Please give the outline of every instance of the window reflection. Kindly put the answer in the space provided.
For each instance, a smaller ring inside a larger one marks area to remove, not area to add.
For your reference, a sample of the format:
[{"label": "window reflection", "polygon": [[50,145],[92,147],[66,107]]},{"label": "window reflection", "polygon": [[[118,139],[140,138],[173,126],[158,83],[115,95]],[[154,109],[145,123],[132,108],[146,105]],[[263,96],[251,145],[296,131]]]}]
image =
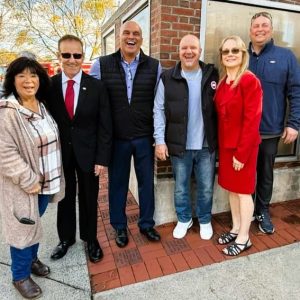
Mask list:
[{"label": "window reflection", "polygon": [[140,26],[142,30],[143,40],[142,49],[145,54],[149,55],[150,53],[149,47],[150,43],[150,12],[148,4],[146,7],[144,7],[135,14],[127,19],[126,21],[129,20],[133,20],[137,22]]},{"label": "window reflection", "polygon": [[[273,20],[274,40],[276,45],[288,48],[294,52],[294,53],[300,63],[300,49],[299,45],[300,27],[296,25],[300,15],[299,13],[252,6],[242,5],[235,3],[225,3],[214,1],[209,1],[207,7],[205,39],[205,52],[204,59],[206,63],[215,63],[219,68],[218,54],[217,50],[222,39],[229,35],[239,35],[248,45],[249,39],[249,30],[251,17],[259,11],[267,11],[272,14]],[[296,155],[296,147],[295,143],[288,145],[286,145],[280,142],[278,150],[278,156],[283,156]],[[296,41],[298,38],[298,45]]]},{"label": "window reflection", "polygon": [[104,54],[107,55],[115,52],[115,37],[114,30],[113,30],[107,34],[103,39],[104,49]]}]

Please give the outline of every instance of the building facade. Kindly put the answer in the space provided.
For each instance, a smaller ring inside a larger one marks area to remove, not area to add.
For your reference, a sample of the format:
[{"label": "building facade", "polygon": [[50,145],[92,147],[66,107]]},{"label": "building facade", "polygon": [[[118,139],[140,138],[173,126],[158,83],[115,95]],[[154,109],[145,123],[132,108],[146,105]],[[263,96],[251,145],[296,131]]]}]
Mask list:
[{"label": "building facade", "polygon": [[[119,48],[119,33],[121,24],[128,20],[134,20],[139,23],[143,31],[143,51],[155,58],[159,59],[163,68],[169,68],[175,65],[179,58],[178,53],[180,39],[188,33],[192,33],[200,37],[202,52],[201,59],[206,62],[218,64],[217,59],[217,49],[223,37],[234,34],[242,37],[247,44],[249,40],[248,36],[251,16],[258,11],[269,11],[273,16],[274,38],[277,45],[281,45],[292,50],[300,62],[300,26],[297,26],[297,20],[300,16],[300,0],[271,1],[261,0],[254,1],[238,0],[229,1],[193,0],[126,0],[106,23],[102,29],[102,55],[111,53]],[[275,166],[275,173],[274,190],[272,202],[277,202],[300,198],[299,180],[300,176],[299,147],[299,140],[291,145],[280,144]],[[176,220],[173,202],[173,191],[174,185],[170,161],[156,161],[155,170],[156,211],[155,215],[156,223],[160,224]],[[215,183],[213,213],[225,211],[229,209],[226,192]],[[131,173],[130,188],[138,202],[137,185],[134,172]]]}]

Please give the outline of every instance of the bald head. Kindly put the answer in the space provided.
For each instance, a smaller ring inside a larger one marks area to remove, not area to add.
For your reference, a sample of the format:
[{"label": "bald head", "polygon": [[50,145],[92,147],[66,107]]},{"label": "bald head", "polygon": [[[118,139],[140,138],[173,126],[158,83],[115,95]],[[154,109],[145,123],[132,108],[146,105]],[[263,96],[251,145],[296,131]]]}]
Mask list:
[{"label": "bald head", "polygon": [[181,39],[179,46],[181,48],[182,45],[188,43],[195,43],[195,44],[197,43],[200,49],[200,42],[199,38],[194,35],[190,34],[186,35]]},{"label": "bald head", "polygon": [[140,51],[141,46],[143,41],[141,28],[140,27],[138,23],[134,21],[127,21],[121,26],[120,31],[120,49],[124,59],[129,63],[134,60],[136,56]]},{"label": "bald head", "polygon": [[201,53],[200,42],[199,38],[193,35],[190,34],[185,36],[181,39],[179,46],[179,55],[181,63],[181,66],[184,71],[190,71],[197,70],[199,67],[199,61]]}]

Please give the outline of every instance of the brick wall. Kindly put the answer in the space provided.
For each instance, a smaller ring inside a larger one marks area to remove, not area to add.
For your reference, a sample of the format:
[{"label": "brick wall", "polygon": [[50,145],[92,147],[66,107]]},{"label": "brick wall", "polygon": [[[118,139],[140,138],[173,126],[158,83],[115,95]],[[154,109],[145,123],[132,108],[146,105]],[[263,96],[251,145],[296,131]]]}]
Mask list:
[{"label": "brick wall", "polygon": [[[160,60],[163,68],[169,68],[174,66],[178,60],[179,42],[184,35],[192,33],[199,37],[200,33],[200,26],[201,4],[201,0],[193,0],[189,1],[183,0],[151,0],[151,13],[150,11],[151,18],[151,44],[150,51],[152,56]],[[156,161],[155,166],[155,173],[158,178],[172,177],[172,169],[170,161],[166,161]]]},{"label": "brick wall", "polygon": [[188,33],[192,33],[199,36],[200,32],[200,24],[201,2],[200,0],[193,0],[189,1],[183,0],[151,0],[151,55],[159,59],[164,68],[173,67],[178,59],[178,46],[181,38]]},{"label": "brick wall", "polygon": [[[169,68],[175,65],[178,60],[178,46],[181,38],[187,34],[194,34],[199,37],[200,33],[201,0],[150,0],[150,52],[152,57],[159,59],[164,69],[165,68]],[[128,0],[123,4],[103,27],[102,29],[103,33],[115,23],[116,50],[119,48],[119,32],[121,24],[121,17],[134,7],[138,3],[142,2],[139,0]],[[155,173],[158,178],[172,177],[172,168],[169,160],[166,161],[156,161],[155,166]],[[280,2],[298,5],[300,4],[300,0],[280,0],[282,1],[274,0],[274,2]]]}]

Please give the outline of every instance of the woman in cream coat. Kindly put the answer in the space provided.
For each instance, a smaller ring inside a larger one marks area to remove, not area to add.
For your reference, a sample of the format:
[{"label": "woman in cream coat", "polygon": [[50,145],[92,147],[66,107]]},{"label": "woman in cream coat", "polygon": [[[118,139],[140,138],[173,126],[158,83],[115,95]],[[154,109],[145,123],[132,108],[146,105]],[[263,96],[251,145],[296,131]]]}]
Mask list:
[{"label": "woman in cream coat", "polygon": [[49,79],[45,71],[39,63],[32,59],[21,57],[12,62],[7,70],[4,85],[4,95],[0,102],[0,209],[4,239],[10,246],[12,264],[11,268],[14,286],[24,298],[31,299],[39,297],[42,292],[40,288],[31,278],[31,273],[40,276],[47,276],[51,270],[37,258],[37,253],[42,232],[40,216],[45,212],[49,201],[58,201],[64,196],[60,193],[65,189],[61,186],[63,180],[61,162],[60,145],[56,123],[49,114],[43,103],[49,86]]}]

